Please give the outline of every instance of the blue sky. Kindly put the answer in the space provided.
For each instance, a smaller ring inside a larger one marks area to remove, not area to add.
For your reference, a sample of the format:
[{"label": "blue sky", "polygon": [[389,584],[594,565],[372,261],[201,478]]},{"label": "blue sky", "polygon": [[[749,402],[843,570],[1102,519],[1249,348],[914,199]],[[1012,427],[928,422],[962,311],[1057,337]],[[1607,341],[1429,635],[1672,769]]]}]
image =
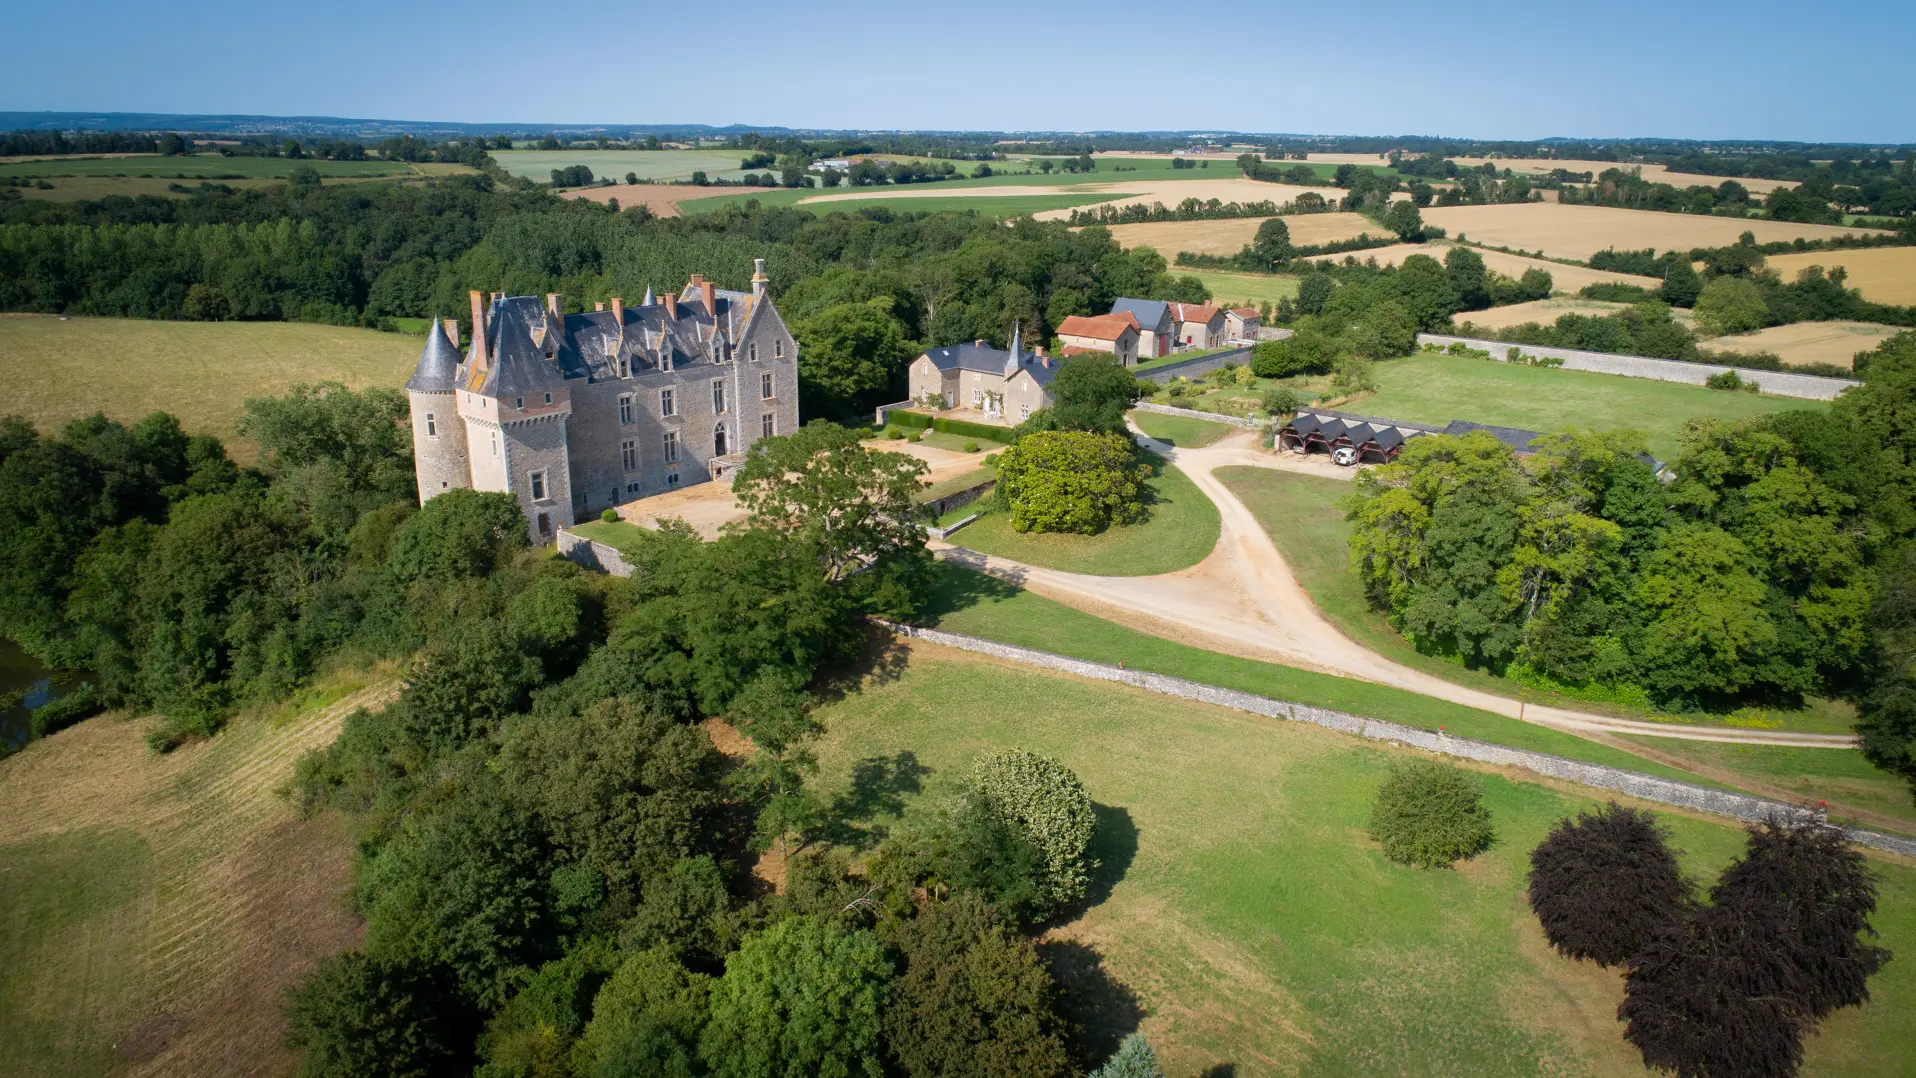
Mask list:
[{"label": "blue sky", "polygon": [[480,122],[760,124],[805,127],[960,129],[1201,129],[1508,138],[1641,136],[1916,142],[1916,1],[1862,0],[1831,10],[1797,0],[1610,0],[1606,4],[1495,0],[1136,3],[943,2],[514,4],[337,0],[291,4],[257,0],[72,0],[22,5],[5,15],[8,63],[0,67],[0,109],[295,114]]}]

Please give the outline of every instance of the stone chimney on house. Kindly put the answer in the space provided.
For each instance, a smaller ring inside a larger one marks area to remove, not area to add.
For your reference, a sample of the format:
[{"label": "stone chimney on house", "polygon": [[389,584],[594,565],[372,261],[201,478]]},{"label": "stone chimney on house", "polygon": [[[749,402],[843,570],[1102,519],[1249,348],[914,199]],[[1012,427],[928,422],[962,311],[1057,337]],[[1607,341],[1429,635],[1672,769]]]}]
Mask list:
[{"label": "stone chimney on house", "polygon": [[595,301],[594,312],[603,312],[606,308],[606,304],[601,301]]},{"label": "stone chimney on house", "polygon": [[677,296],[668,292],[662,299],[663,305],[665,306],[668,319],[676,321],[678,317]]},{"label": "stone chimney on house", "polygon": [[448,339],[456,348],[459,337],[459,326],[457,318],[447,318],[443,320],[444,329]]},{"label": "stone chimney on house", "polygon": [[756,298],[763,297],[768,289],[769,281],[765,267],[767,261],[763,258],[754,258],[754,273],[751,281],[752,295]]},{"label": "stone chimney on house", "polygon": [[473,365],[476,370],[488,369],[486,318],[487,309],[482,292],[473,289],[470,293],[472,331],[472,347],[471,356]]},{"label": "stone chimney on house", "polygon": [[564,318],[560,293],[549,293],[545,296],[548,318],[562,328]]}]

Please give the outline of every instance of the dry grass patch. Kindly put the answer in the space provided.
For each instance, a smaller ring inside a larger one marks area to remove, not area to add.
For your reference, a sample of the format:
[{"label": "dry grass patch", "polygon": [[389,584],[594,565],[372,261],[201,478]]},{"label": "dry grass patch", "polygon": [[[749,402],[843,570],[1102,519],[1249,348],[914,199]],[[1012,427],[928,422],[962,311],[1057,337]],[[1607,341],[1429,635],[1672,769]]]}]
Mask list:
[{"label": "dry grass patch", "polygon": [[[1629,307],[1626,303],[1585,299],[1572,296],[1560,296],[1547,299],[1495,307],[1484,310],[1458,313],[1455,320],[1459,325],[1468,322],[1480,329],[1500,330],[1530,322],[1549,325],[1564,315],[1571,313],[1597,316],[1611,314]],[[1674,319],[1687,326],[1693,324],[1693,315],[1686,309],[1674,308],[1671,313]]]},{"label": "dry grass patch", "polygon": [[[1267,218],[1237,218],[1221,220],[1140,223],[1109,226],[1114,238],[1126,249],[1148,245],[1172,258],[1179,251],[1220,255],[1234,255],[1253,240],[1258,229]],[[1381,234],[1381,228],[1357,213],[1325,213],[1284,216],[1292,242],[1299,245],[1325,244],[1352,239],[1366,232]]]},{"label": "dry grass patch", "polygon": [[1707,341],[1707,347],[1718,350],[1774,353],[1786,364],[1823,363],[1849,367],[1856,353],[1870,350],[1899,331],[1899,327],[1864,322],[1830,321],[1800,323],[1771,327],[1755,332],[1717,338]]},{"label": "dry grass patch", "polygon": [[1873,302],[1903,305],[1916,305],[1916,247],[1881,248],[1793,253],[1767,256],[1766,266],[1775,271],[1785,280],[1791,280],[1803,269],[1815,264],[1829,270],[1840,266],[1848,270],[1848,286],[1860,290],[1865,298]]},{"label": "dry grass patch", "polygon": [[1522,203],[1503,205],[1434,207],[1423,210],[1425,221],[1444,227],[1453,238],[1462,235],[1478,243],[1527,251],[1542,250],[1547,256],[1585,260],[1603,248],[1668,250],[1733,245],[1742,232],[1753,232],[1758,243],[1877,233],[1881,230],[1552,203]]},{"label": "dry grass patch", "polygon": [[1681,188],[1700,185],[1716,187],[1727,179],[1733,179],[1754,194],[1765,194],[1780,187],[1796,187],[1797,181],[1735,177],[1723,177],[1673,172],[1666,166],[1659,164],[1642,164],[1581,160],[1478,158],[1452,157],[1461,168],[1479,168],[1489,159],[1499,170],[1508,169],[1521,174],[1542,175],[1559,168],[1572,172],[1590,172],[1593,177],[1613,168],[1638,169],[1645,180],[1656,183],[1666,183]]},{"label": "dry grass patch", "polygon": [[[1554,291],[1573,293],[1592,283],[1619,283],[1654,289],[1662,283],[1655,278],[1569,265],[1478,248],[1478,253],[1491,270],[1516,279],[1532,267],[1551,273]],[[1442,261],[1452,245],[1441,241],[1427,244],[1401,244],[1358,252],[1337,258],[1355,257],[1360,260],[1375,258],[1380,264],[1399,265],[1412,254],[1424,254]]]}]

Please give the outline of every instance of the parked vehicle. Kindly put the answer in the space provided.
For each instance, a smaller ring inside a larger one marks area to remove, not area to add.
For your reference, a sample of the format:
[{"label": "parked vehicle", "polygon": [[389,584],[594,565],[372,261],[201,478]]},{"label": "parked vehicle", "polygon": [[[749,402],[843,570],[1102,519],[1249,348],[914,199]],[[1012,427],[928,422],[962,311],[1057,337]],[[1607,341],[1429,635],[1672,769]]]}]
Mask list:
[{"label": "parked vehicle", "polygon": [[1358,452],[1356,448],[1348,446],[1343,446],[1335,449],[1332,454],[1333,463],[1340,466],[1355,466],[1358,462]]}]

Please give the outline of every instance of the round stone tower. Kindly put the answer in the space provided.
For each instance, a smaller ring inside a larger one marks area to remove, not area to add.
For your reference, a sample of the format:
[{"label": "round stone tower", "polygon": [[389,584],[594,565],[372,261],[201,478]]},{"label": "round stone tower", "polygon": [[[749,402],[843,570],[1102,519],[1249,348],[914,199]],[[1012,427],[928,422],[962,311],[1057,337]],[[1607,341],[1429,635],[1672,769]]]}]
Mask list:
[{"label": "round stone tower", "polygon": [[461,357],[447,331],[457,334],[457,322],[449,319],[444,329],[436,318],[431,326],[414,373],[407,383],[414,445],[416,480],[421,503],[448,489],[471,487],[467,433],[457,411],[455,394]]}]

